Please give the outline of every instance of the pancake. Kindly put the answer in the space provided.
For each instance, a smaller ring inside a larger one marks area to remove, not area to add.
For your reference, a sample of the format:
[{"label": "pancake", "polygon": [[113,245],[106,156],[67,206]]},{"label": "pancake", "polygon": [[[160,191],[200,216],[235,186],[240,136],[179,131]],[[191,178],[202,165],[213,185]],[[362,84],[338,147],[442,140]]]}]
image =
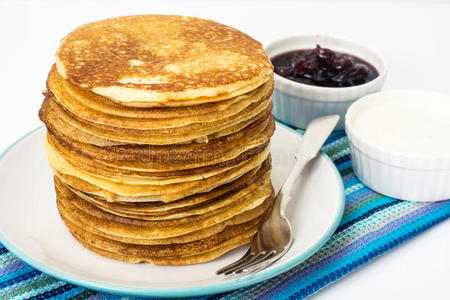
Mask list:
[{"label": "pancake", "polygon": [[[177,136],[165,134],[166,140],[160,136],[143,136],[138,134],[134,136],[134,139],[146,140],[148,142],[136,142],[122,141],[119,132],[110,131],[105,133],[111,135],[113,139],[90,133],[88,129],[93,127],[88,124],[83,124],[68,114],[52,100],[52,96],[47,94],[39,112],[39,117],[46,125],[48,131],[57,136],[64,137],[67,139],[73,139],[78,142],[90,144],[102,147],[109,146],[133,144],[143,144],[162,145],[166,146],[176,144],[203,143],[207,143],[212,140],[238,132],[253,123],[263,119],[267,119],[272,106],[270,102],[269,107],[265,108],[263,113],[259,113],[243,122],[215,131],[210,128],[206,132],[204,131],[189,135],[183,134]],[[97,134],[102,131],[99,127]],[[114,135],[118,140],[113,141]],[[80,126],[87,131],[80,130]]]},{"label": "pancake", "polygon": [[[211,202],[220,201],[222,198],[238,192],[254,190],[253,188],[247,189],[250,185],[259,182],[264,175],[269,173],[270,169],[270,161],[266,160],[259,168],[250,171],[245,174],[239,179],[218,187],[208,192],[196,194],[179,200],[168,203],[162,202],[109,202],[104,198],[91,194],[87,194],[68,186],[73,192],[87,201],[94,203],[99,207],[107,211],[122,212],[138,215],[168,215],[189,209],[196,208],[205,204],[210,204]],[[57,176],[54,180],[61,180]]]},{"label": "pancake", "polygon": [[247,238],[241,239],[225,247],[210,251],[200,254],[191,256],[181,257],[174,257],[159,259],[150,258],[142,257],[138,257],[128,256],[107,251],[96,247],[84,241],[83,237],[76,233],[72,233],[75,238],[81,244],[86,248],[102,256],[113,259],[129,263],[149,263],[157,265],[185,265],[196,264],[206,262],[214,259],[219,257],[225,253],[233,249],[250,242],[253,238]]},{"label": "pancake", "polygon": [[101,218],[100,214],[105,217],[107,213],[85,202],[86,206],[81,209],[72,202],[78,200],[84,202],[68,189],[57,190],[57,196],[58,208],[63,215],[73,222],[82,224],[83,228],[87,228],[101,235],[105,234],[106,237],[117,240],[122,241],[122,238],[145,240],[154,240],[163,239],[186,235],[190,233],[195,234],[195,232],[220,223],[224,226],[235,224],[241,215],[247,221],[246,216],[252,216],[250,220],[260,215],[271,206],[273,195],[273,191],[270,184],[257,193],[242,199],[227,209],[215,215],[208,216],[185,223],[181,222],[165,222],[163,228],[159,222],[144,221],[122,218],[110,214],[108,219]]},{"label": "pancake", "polygon": [[[64,197],[70,200],[71,204],[80,210],[86,213],[101,219],[128,225],[159,227],[175,226],[213,217],[226,211],[232,211],[244,201],[251,199],[255,202],[260,202],[265,200],[271,193],[270,178],[265,178],[257,188],[247,193],[238,193],[229,197],[223,198],[221,202],[216,202],[216,207],[204,207],[202,212],[194,214],[190,212],[184,212],[174,215],[170,218],[152,217],[131,218],[126,216],[121,216],[117,214],[108,212],[84,199],[73,192],[64,184],[60,182],[55,182],[58,197]],[[238,199],[241,203],[237,203]]]},{"label": "pancake", "polygon": [[245,151],[251,149],[257,145],[268,141],[273,133],[275,128],[273,117],[270,115],[268,119],[262,118],[251,124],[242,130],[230,135],[219,138],[204,144],[193,143],[184,145],[166,145],[162,146],[154,145],[150,146],[146,145],[125,145],[106,147],[100,147],[75,141],[66,137],[62,137],[54,134],[52,130],[48,129],[52,138],[58,139],[58,144],[70,151],[74,151],[85,157],[95,163],[102,164],[116,168],[149,172],[185,170],[216,164],[234,159]]},{"label": "pancake", "polygon": [[[82,171],[76,169],[68,163],[46,142],[46,150],[49,162],[51,166],[55,171],[57,175],[62,174],[77,178],[85,182],[84,185],[88,184],[93,185],[109,192],[102,196],[111,201],[115,201],[115,196],[111,197],[111,193],[127,197],[152,196],[156,196],[156,201],[170,202],[194,194],[210,190],[218,186],[231,181],[240,177],[247,172],[259,166],[268,157],[270,148],[269,145],[259,154],[255,156],[242,165],[230,169],[222,173],[204,179],[174,184],[157,185],[153,184],[128,184],[116,182],[88,174]],[[81,189],[73,183],[68,184],[87,193],[93,192]]]},{"label": "pancake", "polygon": [[47,138],[50,146],[66,161],[76,169],[80,170],[88,174],[118,182],[128,183],[157,184],[166,184],[190,181],[198,180],[216,175],[224,172],[234,167],[241,165],[256,155],[262,152],[266,148],[267,143],[255,147],[242,153],[234,159],[203,167],[177,171],[155,172],[147,172],[113,167],[105,164],[100,161],[95,161],[77,152],[65,147],[56,139],[49,134]]},{"label": "pancake", "polygon": [[[102,146],[112,145],[121,143],[150,144],[162,145],[169,144],[190,142],[203,139],[205,143],[210,135],[212,138],[230,134],[240,130],[271,110],[272,106],[270,98],[252,104],[241,111],[236,115],[212,122],[206,125],[201,123],[188,125],[176,128],[168,128],[149,130],[139,130],[120,128],[90,123],[81,120],[66,111],[56,102],[51,94],[47,94],[41,108],[40,114],[41,120],[53,127],[56,127],[56,131],[68,132],[64,135],[71,136],[78,132],[84,133],[84,135],[77,138],[90,138],[86,142]],[[105,143],[108,141],[113,141],[116,143]]]},{"label": "pancake", "polygon": [[222,248],[231,244],[235,244],[236,241],[253,237],[257,231],[260,219],[256,219],[242,224],[231,226],[217,234],[204,239],[182,244],[160,245],[138,245],[120,242],[103,237],[89,232],[76,225],[63,217],[63,219],[69,229],[77,238],[81,239],[86,243],[94,247],[110,252],[127,256],[135,256],[152,259],[171,258],[182,257],[196,255]]},{"label": "pancake", "polygon": [[187,117],[212,113],[225,110],[233,104],[256,93],[254,90],[242,95],[221,101],[205,103],[197,105],[173,107],[143,107],[145,108],[124,106],[112,101],[107,98],[87,90],[82,89],[70,83],[59,75],[54,65],[49,74],[47,81],[47,92],[53,93],[59,102],[69,110],[70,104],[65,105],[66,101],[77,104],[90,109],[110,115],[122,117],[144,119],[166,119]]},{"label": "pancake", "polygon": [[145,238],[120,236],[109,234],[99,230],[95,227],[86,224],[72,214],[70,209],[67,209],[61,202],[57,201],[58,210],[63,219],[66,219],[87,231],[113,240],[139,245],[162,245],[187,243],[201,239],[207,238],[211,236],[219,233],[227,228],[227,227],[248,222],[257,218],[264,217],[270,210],[273,203],[273,196],[269,202],[264,202],[263,205],[244,213],[235,216],[223,222],[192,232],[174,237],[153,239]]},{"label": "pancake", "polygon": [[[126,203],[147,202],[169,203],[198,194],[208,193],[216,188],[231,182],[238,180],[247,173],[257,171],[261,165],[255,167],[247,166],[236,171],[243,174],[238,174],[234,173],[229,179],[225,178],[212,178],[219,180],[215,182],[209,179],[175,185],[163,186],[156,190],[154,190],[158,187],[141,185],[137,186],[113,184],[116,188],[122,189],[129,194],[125,195],[117,194],[101,187],[70,175],[60,173],[54,170],[54,174],[65,183],[75,189],[79,190],[84,193],[90,194],[105,199],[109,202],[122,202]],[[151,195],[143,195],[137,194],[137,190],[142,194],[153,194]],[[209,184],[201,186],[202,183]],[[134,190],[137,195],[132,194]],[[270,161],[270,156],[266,159]]]},{"label": "pancake", "polygon": [[254,89],[270,79],[273,73],[273,68],[261,44],[239,31],[213,21],[190,17],[159,15],[142,15],[114,18],[86,24],[73,31],[62,40],[56,55],[56,64],[58,72],[69,82],[79,87],[109,98],[125,106],[182,106],[222,100],[243,94]]},{"label": "pancake", "polygon": [[[265,185],[250,193],[241,197],[241,202],[246,202],[246,204],[236,202],[229,205],[218,210],[214,210],[204,214],[188,216],[177,219],[163,220],[156,220],[134,219],[115,215],[102,210],[79,197],[63,185],[56,186],[58,200],[65,209],[70,209],[69,217],[73,219],[87,222],[82,227],[90,226],[93,227],[92,221],[99,219],[103,220],[105,229],[109,225],[114,224],[114,228],[120,228],[122,232],[134,232],[138,227],[144,230],[151,229],[155,231],[161,230],[166,233],[180,226],[184,226],[188,233],[197,231],[204,228],[199,226],[200,222],[211,224],[208,227],[212,226],[233,216],[247,212],[250,199],[256,199],[254,206],[257,207],[264,203],[266,199],[270,197],[271,193],[270,183]],[[243,211],[238,209],[245,207]],[[103,232],[111,234],[109,231]],[[131,235],[123,235],[126,237]],[[68,205],[67,201],[71,202]],[[75,216],[82,216],[78,218]]]},{"label": "pancake", "polygon": [[[80,192],[69,188],[78,198],[84,200],[81,202],[80,200],[72,202],[81,209],[84,209],[80,206],[85,204],[85,202],[97,207],[107,213],[126,218],[139,220],[152,221],[174,220],[186,222],[191,221],[188,217],[197,216],[206,217],[220,212],[228,208],[228,206],[240,200],[244,197],[251,196],[270,184],[270,173],[267,173],[252,184],[251,184],[240,190],[236,190],[201,204],[201,205],[188,206],[176,211],[171,210],[167,211],[163,214],[150,214],[138,213],[138,214],[124,210],[118,210],[110,209],[104,205]],[[57,179],[59,183],[55,182],[55,186],[63,183]],[[159,226],[165,224],[164,222],[159,222]],[[108,217],[104,217],[106,220]],[[101,215],[101,213],[96,214]]]},{"label": "pancake", "polygon": [[113,209],[104,204],[112,204],[109,202],[100,201],[88,196],[87,195],[76,190],[71,189],[76,195],[90,203],[95,205],[105,211],[123,217],[147,220],[155,220],[176,219],[191,215],[198,215],[210,212],[214,210],[225,206],[237,201],[242,197],[258,189],[261,185],[265,185],[270,179],[270,172],[269,172],[257,180],[253,183],[239,189],[233,190],[234,191],[209,200],[202,203],[180,207],[181,208],[169,209],[163,211],[147,213],[141,211],[139,212],[130,211],[126,209]]},{"label": "pancake", "polygon": [[[125,146],[133,145],[133,147],[137,148],[142,145],[147,147],[148,145],[142,144],[114,141],[79,130],[75,127],[68,123],[64,123],[53,111],[49,111],[45,101],[44,102],[39,113],[40,119],[45,123],[47,130],[55,136],[65,140],[72,140],[79,143],[100,147]],[[250,128],[253,128],[255,124],[260,125],[260,121],[266,121],[273,118],[268,108],[266,112],[258,115],[242,123],[227,128],[208,135],[203,135],[188,141],[180,142],[176,141],[172,143],[167,144],[158,139],[154,139],[155,144],[150,145],[157,148],[182,146],[180,147],[191,146],[198,144],[205,144],[233,136],[233,137],[242,133]],[[189,139],[187,136],[181,139]]]},{"label": "pancake", "polygon": [[[117,116],[107,112],[105,112],[90,108],[85,102],[91,103],[96,101],[88,100],[90,97],[83,97],[83,93],[87,92],[73,86],[69,87],[64,86],[70,84],[61,78],[53,67],[47,82],[49,91],[57,102],[69,112],[81,119],[87,122],[122,128],[133,129],[155,129],[180,127],[196,123],[200,123],[205,124],[226,118],[232,117],[251,104],[267,98],[272,94],[273,88],[273,80],[269,81],[257,89],[246,94],[238,97],[234,100],[227,100],[233,103],[224,109],[202,114],[200,111],[191,110],[191,115],[169,118],[162,112],[157,113],[158,109],[153,109],[150,114],[155,118],[141,118],[147,111],[137,113],[140,110],[132,111],[136,114],[132,117]],[[131,114],[130,110],[127,114]]]}]

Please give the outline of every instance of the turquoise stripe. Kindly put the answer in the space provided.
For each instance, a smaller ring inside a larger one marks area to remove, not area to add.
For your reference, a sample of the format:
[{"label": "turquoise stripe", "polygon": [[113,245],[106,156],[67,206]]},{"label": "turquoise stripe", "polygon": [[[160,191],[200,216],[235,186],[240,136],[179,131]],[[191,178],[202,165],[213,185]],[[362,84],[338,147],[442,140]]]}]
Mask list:
[{"label": "turquoise stripe", "polygon": [[66,299],[74,296],[82,292],[87,289],[85,289],[80,287],[75,287],[70,290],[61,294],[46,299],[58,300],[61,299]]},{"label": "turquoise stripe", "polygon": [[[355,183],[357,184],[350,185],[346,187],[345,188],[345,193],[348,199],[349,196],[350,197],[357,192],[358,192],[364,188],[364,186],[360,183]],[[348,201],[346,203],[353,204],[352,202]],[[348,206],[350,206],[349,204]]]},{"label": "turquoise stripe", "polygon": [[30,291],[24,293],[20,295],[28,299],[32,297],[46,292],[52,290],[56,289],[62,286],[68,284],[62,281],[56,281],[49,284],[47,284],[40,286],[40,287]]},{"label": "turquoise stripe", "polygon": [[347,168],[352,167],[352,165],[351,160],[347,160],[349,161],[346,161],[340,164],[336,165],[339,171],[343,171],[342,170]]},{"label": "turquoise stripe", "polygon": [[28,274],[30,274],[30,276],[23,280],[15,282],[15,283],[2,288],[1,292],[3,293],[1,294],[8,294],[14,291],[26,286],[27,284],[31,284],[33,282],[42,280],[46,278],[46,275],[41,273],[36,270],[34,270]]},{"label": "turquoise stripe", "polygon": [[381,206],[386,205],[395,201],[397,201],[395,199],[381,198],[369,202],[360,208],[348,214],[344,214],[344,216],[341,221],[341,224],[345,224],[349,222],[362,216],[369,211]]},{"label": "turquoise stripe", "polygon": [[0,256],[0,267],[3,268],[4,268],[18,260],[19,259],[15,258],[13,254],[8,252],[1,255]]},{"label": "turquoise stripe", "polygon": [[[323,151],[328,151],[335,148],[340,146],[342,143],[346,141],[346,138],[342,136],[340,136],[335,139],[327,144],[323,147],[322,148]],[[327,143],[329,141],[328,139]]]},{"label": "turquoise stripe", "polygon": [[1,276],[0,287],[2,282],[5,282],[11,280],[11,279],[19,277],[34,270],[33,268],[23,262],[18,260],[13,264],[4,269],[7,271],[11,273]]},{"label": "turquoise stripe", "polygon": [[37,276],[41,274],[40,272],[34,269],[29,270],[31,271],[21,274],[23,275],[18,275],[14,274],[9,280],[2,280],[0,283],[0,287],[2,291],[6,291],[17,284],[27,280],[32,277]]},{"label": "turquoise stripe", "polygon": [[[349,193],[346,198],[347,198],[346,203],[346,208],[354,208],[359,207],[363,205],[368,201],[375,201],[372,199],[382,199],[387,198],[381,196],[373,191],[365,187],[360,188],[360,184],[358,186],[354,192]],[[351,186],[355,188],[356,185]]]},{"label": "turquoise stripe", "polygon": [[[362,183],[355,177],[353,178],[351,178],[344,183],[344,188],[348,188],[358,185]],[[347,198],[350,198],[354,196],[354,194],[346,194]],[[368,189],[363,186],[366,190]]]}]

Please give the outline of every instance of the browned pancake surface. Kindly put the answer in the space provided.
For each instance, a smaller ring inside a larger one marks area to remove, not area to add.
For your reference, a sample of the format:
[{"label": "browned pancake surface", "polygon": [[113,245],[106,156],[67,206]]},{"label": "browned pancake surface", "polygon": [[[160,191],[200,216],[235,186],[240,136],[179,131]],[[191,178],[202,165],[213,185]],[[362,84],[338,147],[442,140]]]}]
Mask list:
[{"label": "browned pancake surface", "polygon": [[[63,39],[57,54],[57,59],[60,63],[59,70],[66,79],[73,84],[89,90],[99,87],[126,87],[139,90],[148,90],[158,92],[176,92],[206,88],[214,88],[214,96],[225,91],[219,87],[248,81],[260,77],[264,70],[272,71],[272,66],[260,43],[239,31],[213,21],[190,17],[162,15],[143,15],[114,18],[91,23],[79,27]],[[127,82],[126,78],[138,78],[142,81]],[[193,98],[203,95],[194,94]]]}]

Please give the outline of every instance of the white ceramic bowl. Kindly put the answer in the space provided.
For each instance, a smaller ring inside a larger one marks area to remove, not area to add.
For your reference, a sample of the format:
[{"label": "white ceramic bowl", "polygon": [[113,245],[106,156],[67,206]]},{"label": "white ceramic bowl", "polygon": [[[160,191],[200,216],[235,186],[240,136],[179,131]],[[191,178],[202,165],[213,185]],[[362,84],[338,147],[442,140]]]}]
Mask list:
[{"label": "white ceramic bowl", "polygon": [[341,117],[340,121],[336,127],[336,131],[344,129],[344,120],[345,114],[349,106],[357,99],[368,94],[381,90],[386,78],[387,71],[387,67],[383,58],[373,51],[355,43],[338,38],[321,35],[305,35],[303,36],[295,36],[281,39],[269,44],[265,49],[269,57],[273,57],[286,52],[301,49],[313,48],[318,44],[323,47],[337,51],[355,55],[365,60],[373,65],[380,74],[377,78],[365,84],[357,86],[339,88],[319,87],[295,82],[275,74],[275,90],[273,96],[273,113],[276,119],[295,127],[300,128],[306,128],[307,124],[314,118],[331,114],[337,114]]},{"label": "white ceramic bowl", "polygon": [[379,193],[398,199],[414,201],[436,201],[450,199],[450,97],[439,93],[413,90],[399,90],[397,91],[384,91],[372,94],[362,98],[351,105],[347,112],[345,127],[349,140],[352,162],[355,174],[363,183]]}]

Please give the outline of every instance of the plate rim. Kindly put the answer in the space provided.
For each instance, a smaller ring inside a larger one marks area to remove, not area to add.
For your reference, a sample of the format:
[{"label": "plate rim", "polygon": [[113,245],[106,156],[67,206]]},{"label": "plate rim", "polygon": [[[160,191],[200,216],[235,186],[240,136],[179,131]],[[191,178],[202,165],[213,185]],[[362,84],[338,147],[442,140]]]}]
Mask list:
[{"label": "plate rim", "polygon": [[[311,249],[301,254],[270,270],[262,271],[251,275],[238,278],[233,280],[202,286],[171,288],[149,288],[124,286],[91,280],[70,274],[48,266],[33,259],[24,252],[16,247],[11,243],[0,233],[0,241],[6,249],[12,253],[20,259],[34,268],[44,273],[66,282],[79,286],[107,293],[131,296],[175,297],[187,297],[208,295],[225,292],[256,284],[274,277],[293,268],[317,252],[329,239],[338,227],[343,215],[345,204],[345,193],[342,178],[335,165],[329,157],[321,151],[320,155],[328,161],[338,180],[340,192],[340,205],[338,209],[338,213],[330,228]],[[0,155],[0,161],[3,160],[4,156],[23,140],[37,131],[44,127],[44,124],[27,133],[18,139],[3,151]],[[303,136],[294,129],[276,120],[276,127],[280,126],[300,136]]]}]

